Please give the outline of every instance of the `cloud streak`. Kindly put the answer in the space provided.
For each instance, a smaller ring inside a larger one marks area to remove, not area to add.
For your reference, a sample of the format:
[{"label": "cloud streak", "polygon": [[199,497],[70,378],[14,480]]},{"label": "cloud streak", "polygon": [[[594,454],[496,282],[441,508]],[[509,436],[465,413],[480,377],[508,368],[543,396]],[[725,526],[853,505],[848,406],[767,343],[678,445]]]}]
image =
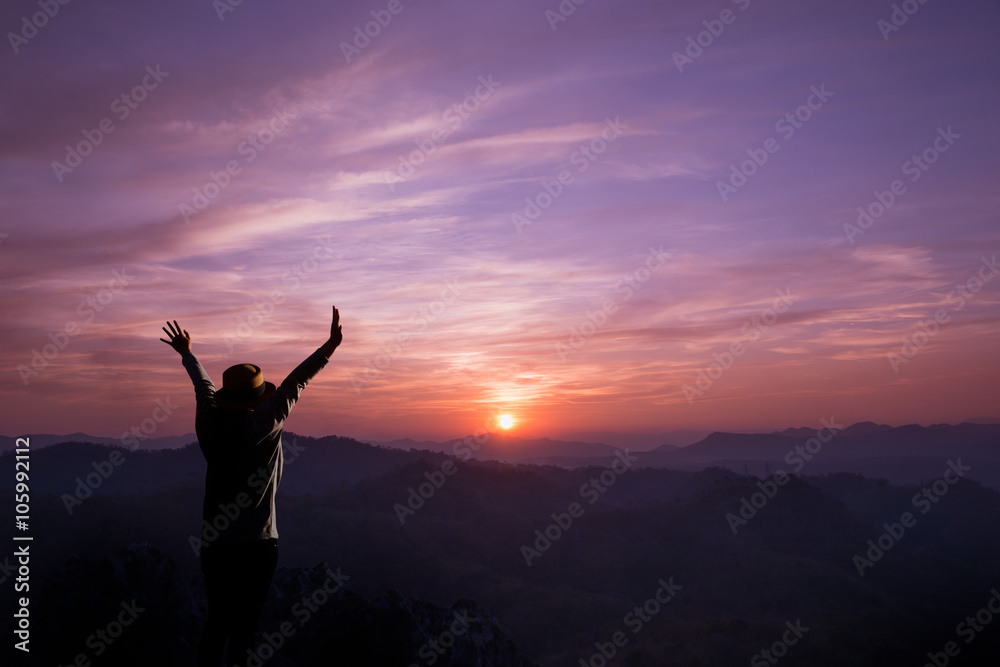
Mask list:
[{"label": "cloud streak", "polygon": [[[181,2],[167,8],[119,1],[71,4],[1,64],[0,163],[2,350],[6,434],[45,430],[115,435],[167,394],[184,403],[162,432],[192,431],[193,394],[174,354],[157,340],[164,319],[179,319],[217,382],[229,364],[253,360],[275,382],[324,340],[330,303],[342,311],[346,341],[297,409],[288,427],[314,435],[453,437],[474,431],[493,407],[516,415],[522,432],[792,427],[832,412],[842,421],[929,422],[996,415],[991,396],[1000,283],[987,283],[898,374],[886,358],[1000,247],[996,216],[999,11],[995,3],[929,4],[885,41],[876,24],[890,9],[869,2],[675,5],[639,0],[583,5],[553,32],[538,3],[408,3],[347,63],[341,47],[383,7],[305,2],[287,6],[244,4],[220,20],[208,2]],[[948,125],[963,136],[869,229],[850,244],[842,229],[900,173],[900,167]],[[739,339],[741,325],[787,288],[797,300],[693,406],[681,390],[718,350]],[[776,123],[824,83],[835,94],[725,202],[715,184],[775,132]],[[695,62],[678,72],[671,55],[728,7],[738,15]],[[574,179],[519,235],[510,219],[565,169]],[[555,347],[611,296],[619,306],[580,348],[562,360]],[[107,116],[116,126],[60,183],[52,168]],[[87,323],[77,310],[123,268],[136,277]],[[670,259],[625,301],[615,288],[661,245]],[[80,331],[27,384],[20,370],[74,320]],[[571,157],[601,134],[608,118],[621,118],[626,129],[579,172]],[[406,346],[358,392],[351,384],[394,336],[411,330]],[[410,320],[437,300],[447,280],[463,286],[453,301],[417,332]],[[156,67],[169,74],[121,119],[121,101]],[[443,126],[450,131],[405,177],[397,167]],[[15,31],[29,4],[0,9],[0,25]],[[268,301],[274,308],[234,344],[233,333]],[[470,110],[483,79],[500,84]],[[265,136],[276,114],[287,114],[286,127]],[[207,204],[184,220],[200,191]]]}]

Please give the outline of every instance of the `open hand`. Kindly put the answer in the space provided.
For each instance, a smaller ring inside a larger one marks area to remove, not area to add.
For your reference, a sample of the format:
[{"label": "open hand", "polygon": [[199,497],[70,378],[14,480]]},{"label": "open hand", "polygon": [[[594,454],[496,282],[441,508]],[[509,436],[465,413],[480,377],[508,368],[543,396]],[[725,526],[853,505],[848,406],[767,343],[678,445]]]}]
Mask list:
[{"label": "open hand", "polygon": [[335,348],[340,345],[343,339],[342,328],[339,322],[339,312],[334,306],[333,308],[332,321],[331,326],[329,343]]},{"label": "open hand", "polygon": [[191,338],[187,331],[181,329],[175,320],[173,323],[167,321],[167,326],[171,328],[161,327],[170,339],[159,338],[166,343],[182,355],[191,351]]}]

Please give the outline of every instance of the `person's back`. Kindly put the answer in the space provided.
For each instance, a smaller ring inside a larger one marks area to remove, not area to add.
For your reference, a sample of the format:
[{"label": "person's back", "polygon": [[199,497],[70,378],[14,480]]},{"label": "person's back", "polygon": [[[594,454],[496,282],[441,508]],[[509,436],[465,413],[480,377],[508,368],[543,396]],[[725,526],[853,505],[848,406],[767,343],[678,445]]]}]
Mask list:
[{"label": "person's back", "polygon": [[253,435],[251,411],[236,412],[222,411],[231,413],[216,420],[212,427],[196,428],[200,448],[207,464],[201,541],[203,547],[214,542],[227,543],[278,537],[274,500],[283,469],[283,454],[280,428],[255,441]]},{"label": "person's back", "polygon": [[[251,364],[240,364],[229,368],[224,374],[224,388],[216,392],[210,379],[193,354],[182,355],[183,362],[194,384],[198,406],[195,426],[200,448],[207,462],[206,489],[204,502],[202,544],[240,542],[278,537],[274,499],[283,469],[281,438],[283,424],[308,383],[329,362],[325,352],[320,347],[288,375],[279,387],[264,381],[260,368]],[[257,395],[252,394],[255,387],[262,387]],[[249,389],[226,388],[227,383],[232,387],[249,387]]]},{"label": "person's back", "polygon": [[249,363],[232,366],[223,373],[223,388],[218,390],[191,350],[191,337],[174,322],[163,328],[170,340],[160,339],[181,354],[183,364],[194,384],[197,404],[195,430],[207,467],[200,551],[208,598],[209,615],[199,648],[199,665],[218,666],[228,639],[228,665],[242,664],[254,648],[254,633],[278,559],[275,495],[283,473],[282,426],[310,380],[323,368],[343,339],[338,312],[334,307],[330,338],[292,371],[278,387],[263,380],[262,369]]}]

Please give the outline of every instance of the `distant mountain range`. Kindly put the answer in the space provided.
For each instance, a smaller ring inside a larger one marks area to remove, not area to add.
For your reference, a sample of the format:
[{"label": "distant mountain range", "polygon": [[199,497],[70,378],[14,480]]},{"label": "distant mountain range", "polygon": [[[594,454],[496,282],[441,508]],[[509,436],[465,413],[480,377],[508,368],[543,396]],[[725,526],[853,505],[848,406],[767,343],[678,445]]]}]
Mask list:
[{"label": "distant mountain range", "polygon": [[[606,451],[607,446],[614,448],[628,448],[638,451],[645,451],[666,445],[683,447],[700,440],[712,432],[706,431],[683,430],[664,433],[637,433],[589,432],[569,435],[560,440],[544,439],[525,439],[500,433],[495,436],[512,445],[522,441],[526,448],[529,443],[557,443],[543,446],[546,451],[554,447],[561,453],[563,448],[570,450],[576,445],[580,445],[580,451],[569,455],[588,455]],[[93,436],[79,431],[68,435],[45,434],[29,434],[33,448],[45,447],[64,442],[83,442],[116,446],[129,446],[118,438]],[[388,441],[365,439],[359,440],[369,444],[407,450],[413,448],[450,453],[456,440],[444,441],[419,441],[407,438]],[[194,432],[176,436],[155,437],[141,440],[138,449],[150,451],[179,448],[196,441],[196,436]],[[0,452],[13,449],[16,437],[0,435]]]},{"label": "distant mountain range", "polygon": [[[668,446],[637,453],[639,466],[685,470],[700,470],[710,466],[719,466],[762,477],[779,470],[807,475],[820,475],[837,472],[857,473],[872,478],[884,478],[896,484],[913,483],[940,477],[949,460],[962,459],[962,464],[973,467],[968,476],[1000,490],[1000,424],[963,423],[956,425],[941,424],[929,426],[909,425],[897,427],[861,422],[833,433],[825,430],[821,434],[826,443],[817,438],[817,429],[799,428],[768,434],[741,434],[717,432],[692,445],[681,448]],[[561,466],[604,465],[601,457],[564,457],[550,457],[547,462]]]},{"label": "distant mountain range", "polygon": [[[13,450],[15,446],[16,439],[22,437],[30,437],[31,448],[40,448],[66,442],[92,443],[127,448],[129,447],[118,438],[95,436],[80,432],[76,432],[67,435],[45,434],[30,434],[15,437],[0,435],[0,452]],[[175,436],[165,436],[147,439],[140,441],[139,449],[150,450],[170,449],[179,448],[196,441],[196,435],[192,433]]]},{"label": "distant mountain range", "polygon": [[[281,559],[260,629],[271,636],[285,621],[299,622],[294,606],[321,587],[329,569],[349,575],[346,590],[317,605],[318,610],[265,664],[284,667],[338,664],[431,665],[420,651],[443,634],[458,612],[467,613],[471,627],[434,666],[511,665],[550,667],[579,664],[633,627],[622,615],[641,606],[650,621],[608,665],[743,665],[762,647],[773,646],[796,618],[811,629],[787,664],[865,666],[916,664],[957,637],[955,624],[984,607],[995,586],[1000,543],[994,518],[1000,515],[1000,425],[976,424],[892,427],[862,422],[834,433],[802,428],[767,434],[714,433],[686,447],[631,452],[638,460],[629,472],[607,471],[615,448],[601,444],[492,435],[473,452],[474,439],[439,443],[399,441],[399,449],[336,436],[313,438],[285,432],[286,464],[280,490]],[[31,549],[32,599],[39,664],[72,664],[91,636],[131,601],[145,611],[101,659],[100,665],[189,666],[205,614],[198,556],[191,547],[202,521],[205,463],[197,445],[134,451],[92,442],[62,442],[43,447],[31,436],[31,529],[44,538],[45,549]],[[998,664],[1000,637],[991,630],[962,650],[962,665]],[[447,477],[442,465],[464,452],[511,461],[545,460],[558,465],[462,460]],[[682,586],[676,598],[651,610],[665,581]],[[15,503],[0,504],[0,519],[13,533]],[[943,480],[951,460],[971,480]],[[13,554],[0,558],[0,576],[18,566]],[[13,494],[14,475],[0,476],[0,492]],[[781,485],[764,472],[796,472]],[[918,504],[928,487],[941,502]],[[373,658],[377,649],[399,655]],[[10,451],[0,457],[13,470]]]},{"label": "distant mountain range", "polygon": [[675,430],[661,433],[623,433],[607,431],[574,432],[563,435],[558,438],[563,440],[601,443],[620,448],[627,447],[636,451],[646,451],[666,444],[678,447],[682,447],[692,444],[701,440],[712,432],[711,430]]},{"label": "distant mountain range", "polygon": [[[443,453],[464,459],[493,460],[511,463],[549,464],[558,459],[610,459],[616,454],[616,448],[606,444],[589,442],[553,440],[548,438],[530,439],[499,432],[441,442],[427,441],[418,442],[408,439],[371,443],[378,446],[404,450],[417,449]],[[670,444],[661,447],[671,448]]]},{"label": "distant mountain range", "polygon": [[[686,447],[665,444],[648,451],[633,450],[638,466],[697,471],[714,465],[761,477],[778,470],[812,476],[844,471],[887,480],[897,484],[938,478],[949,460],[962,459],[963,464],[973,467],[968,476],[1000,490],[1000,424],[910,425],[895,427],[864,422],[834,431],[809,428],[792,428],[772,433],[737,433],[715,432]],[[376,475],[421,458],[438,463],[448,455],[463,460],[472,459],[576,468],[586,466],[609,466],[619,448],[600,443],[523,438],[501,432],[443,442],[404,439],[374,444],[337,436],[314,438],[286,432],[283,439],[286,447],[299,443],[313,462],[295,475],[293,484],[303,489],[320,489],[331,483]],[[148,439],[139,449],[163,453],[146,475],[128,476],[135,483],[172,474],[184,479],[202,474],[203,461],[197,447],[184,448],[196,442],[194,434]],[[63,436],[44,434],[30,436],[33,451],[67,442],[80,443],[71,450],[60,446],[60,459],[102,459],[105,446],[122,447],[118,440],[79,434]],[[0,436],[0,448],[12,449],[14,438]],[[67,465],[67,474],[80,467]]]}]

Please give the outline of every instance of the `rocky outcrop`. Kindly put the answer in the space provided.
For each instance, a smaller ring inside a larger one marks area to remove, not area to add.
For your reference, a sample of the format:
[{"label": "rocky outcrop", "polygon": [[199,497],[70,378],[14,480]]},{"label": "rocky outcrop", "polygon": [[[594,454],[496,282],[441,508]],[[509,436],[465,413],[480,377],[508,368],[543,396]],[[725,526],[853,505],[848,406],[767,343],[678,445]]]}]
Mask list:
[{"label": "rocky outcrop", "polygon": [[[532,667],[505,634],[497,619],[468,600],[460,600],[447,609],[391,591],[368,600],[352,590],[349,577],[321,563],[313,568],[278,568],[259,628],[257,655],[248,659],[248,666],[297,667],[328,665],[475,667]],[[174,560],[147,543],[132,545],[99,559],[71,558],[62,570],[44,582],[35,608],[39,610],[32,641],[32,654],[39,664],[68,665],[80,662],[80,656],[106,667],[143,665],[169,667],[195,665],[195,650],[206,612],[202,581],[185,582]]]}]

